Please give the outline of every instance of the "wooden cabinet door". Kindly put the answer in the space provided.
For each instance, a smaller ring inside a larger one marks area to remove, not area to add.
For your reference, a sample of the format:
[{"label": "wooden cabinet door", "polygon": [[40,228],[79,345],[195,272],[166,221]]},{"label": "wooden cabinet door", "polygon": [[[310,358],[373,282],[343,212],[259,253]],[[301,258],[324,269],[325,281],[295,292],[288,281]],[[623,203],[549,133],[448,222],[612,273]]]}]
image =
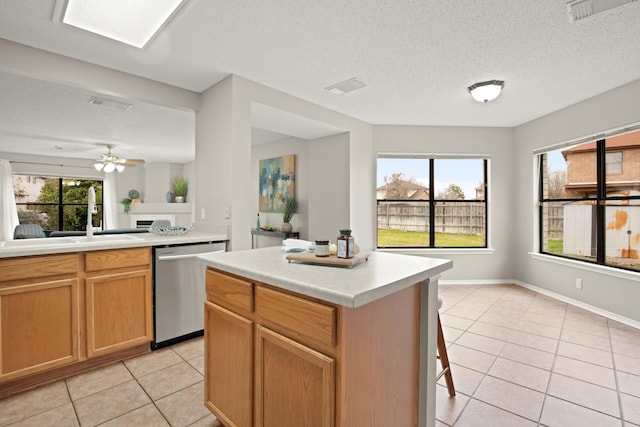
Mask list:
[{"label": "wooden cabinet door", "polygon": [[61,279],[17,286],[0,288],[0,380],[4,381],[76,361],[79,357],[78,279]]},{"label": "wooden cabinet door", "polygon": [[335,360],[314,350],[262,326],[257,324],[256,333],[256,376],[255,380],[256,406],[256,426],[263,427],[298,426],[310,427],[315,426],[330,427],[335,425]]},{"label": "wooden cabinet door", "polygon": [[253,397],[253,322],[226,309],[210,302],[205,302],[205,404],[211,412],[227,426],[252,427]]},{"label": "wooden cabinet door", "polygon": [[108,274],[86,278],[87,356],[94,357],[152,341],[152,315],[151,270],[144,270],[122,273]]}]

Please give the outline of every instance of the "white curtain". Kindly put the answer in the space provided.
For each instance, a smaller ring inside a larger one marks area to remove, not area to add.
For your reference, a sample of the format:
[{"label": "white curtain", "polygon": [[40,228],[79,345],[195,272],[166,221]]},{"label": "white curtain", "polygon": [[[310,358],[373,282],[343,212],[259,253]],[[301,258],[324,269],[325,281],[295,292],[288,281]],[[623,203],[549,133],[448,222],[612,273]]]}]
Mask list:
[{"label": "white curtain", "polygon": [[105,222],[103,229],[114,229],[118,228],[118,214],[116,194],[116,179],[114,173],[106,173],[103,182],[103,206]]},{"label": "white curtain", "polygon": [[0,200],[1,208],[0,216],[2,225],[0,228],[0,241],[9,240],[13,240],[14,229],[19,223],[14,193],[12,175],[11,165],[9,161],[4,159],[0,159]]}]

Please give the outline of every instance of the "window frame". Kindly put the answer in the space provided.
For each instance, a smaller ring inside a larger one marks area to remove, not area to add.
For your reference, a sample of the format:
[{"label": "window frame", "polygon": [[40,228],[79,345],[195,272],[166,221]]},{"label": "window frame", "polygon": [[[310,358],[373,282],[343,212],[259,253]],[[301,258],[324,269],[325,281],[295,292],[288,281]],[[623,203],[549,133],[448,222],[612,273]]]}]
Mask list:
[{"label": "window frame", "polygon": [[[89,201],[79,202],[65,203],[63,195],[63,182],[66,180],[90,181],[101,182],[104,190],[104,180],[102,179],[81,177],[57,176],[43,175],[23,173],[14,173],[13,176],[26,176],[30,179],[40,177],[48,179],[53,179],[58,181],[57,194],[58,202],[16,202],[16,207],[21,206],[57,206],[58,226],[56,230],[45,230],[48,231],[84,231],[87,229],[77,230],[64,230],[64,208],[68,206],[87,206]],[[101,214],[99,217],[95,214],[93,215],[93,219],[99,219],[99,224],[104,224],[104,200],[100,201],[101,202],[96,201],[96,207]]]},{"label": "window frame", "polygon": [[[613,196],[607,194],[607,175],[618,174],[622,173],[624,153],[620,150],[607,151],[606,143],[608,138],[639,129],[640,125],[633,128],[627,128],[623,131],[613,132],[593,138],[584,138],[580,140],[566,143],[534,151],[534,154],[537,158],[537,186],[538,190],[537,213],[538,227],[537,254],[564,259],[574,262],[632,272],[639,273],[640,267],[634,268],[607,262],[607,252],[606,238],[607,224],[606,209],[610,201],[623,201],[640,200],[640,196]],[[596,256],[591,260],[544,250],[545,229],[544,214],[545,203],[559,202],[563,203],[591,201],[594,205],[595,219],[595,230],[592,229],[592,235],[595,234],[595,246]],[[542,158],[552,151],[593,141],[596,143],[596,192],[594,196],[555,198],[544,197],[545,162]],[[620,172],[609,173],[607,159],[609,153],[621,153]]]},{"label": "window frame", "polygon": [[[376,231],[375,242],[377,250],[414,250],[445,251],[449,250],[460,251],[468,250],[472,251],[489,249],[489,165],[490,157],[486,155],[471,154],[467,155],[438,155],[420,154],[378,153],[376,157],[376,167],[378,159],[384,158],[407,159],[419,159],[428,160],[429,200],[413,200],[414,203],[423,203],[427,204],[429,223],[428,237],[430,246],[379,246],[378,237],[378,207],[381,203],[396,202],[406,202],[406,199],[378,199],[376,194]],[[483,203],[484,227],[483,246],[436,246],[436,241],[435,225],[436,217],[435,213],[436,209],[441,202],[452,203]],[[481,160],[484,190],[483,199],[479,200],[466,198],[462,200],[456,199],[436,199],[435,187],[435,162],[442,159],[451,160]]]}]

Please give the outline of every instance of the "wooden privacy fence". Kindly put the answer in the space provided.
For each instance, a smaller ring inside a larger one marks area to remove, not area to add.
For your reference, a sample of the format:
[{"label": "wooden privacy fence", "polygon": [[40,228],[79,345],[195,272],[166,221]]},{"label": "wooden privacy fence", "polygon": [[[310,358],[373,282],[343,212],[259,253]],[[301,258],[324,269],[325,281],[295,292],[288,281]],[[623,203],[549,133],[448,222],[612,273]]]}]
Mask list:
[{"label": "wooden privacy fence", "polygon": [[[460,234],[485,235],[485,203],[468,201],[460,202],[440,202],[436,201],[434,209],[435,225],[435,232],[439,233]],[[394,202],[378,201],[377,208],[377,221],[378,229],[383,229],[422,232],[429,232],[429,202]]]},{"label": "wooden privacy fence", "polygon": [[551,202],[546,204],[542,214],[543,216],[543,223],[546,227],[546,236],[550,239],[563,239],[564,215],[564,202]]}]

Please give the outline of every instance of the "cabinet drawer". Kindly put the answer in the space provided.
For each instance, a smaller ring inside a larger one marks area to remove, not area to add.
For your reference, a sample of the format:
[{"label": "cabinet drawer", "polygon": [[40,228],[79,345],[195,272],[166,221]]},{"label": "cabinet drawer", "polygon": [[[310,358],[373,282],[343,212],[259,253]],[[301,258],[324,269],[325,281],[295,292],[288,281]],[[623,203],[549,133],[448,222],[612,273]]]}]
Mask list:
[{"label": "cabinet drawer", "polygon": [[60,275],[67,275],[71,274],[76,275],[78,270],[78,254],[69,254],[67,255],[51,255],[31,257],[21,257],[4,259],[0,260],[0,282],[28,279]]},{"label": "cabinet drawer", "polygon": [[336,346],[336,308],[267,288],[259,285],[256,290],[256,311],[264,323],[273,324],[296,334],[298,338],[307,338],[314,342],[332,346]]},{"label": "cabinet drawer", "polygon": [[86,271],[90,272],[102,270],[140,266],[147,266],[151,264],[151,249],[148,247],[121,249],[109,250],[86,252]]},{"label": "cabinet drawer", "polygon": [[249,312],[253,312],[254,308],[253,289],[253,283],[249,281],[230,276],[213,270],[208,268],[206,272],[206,291],[208,300],[228,309],[238,311]]}]

